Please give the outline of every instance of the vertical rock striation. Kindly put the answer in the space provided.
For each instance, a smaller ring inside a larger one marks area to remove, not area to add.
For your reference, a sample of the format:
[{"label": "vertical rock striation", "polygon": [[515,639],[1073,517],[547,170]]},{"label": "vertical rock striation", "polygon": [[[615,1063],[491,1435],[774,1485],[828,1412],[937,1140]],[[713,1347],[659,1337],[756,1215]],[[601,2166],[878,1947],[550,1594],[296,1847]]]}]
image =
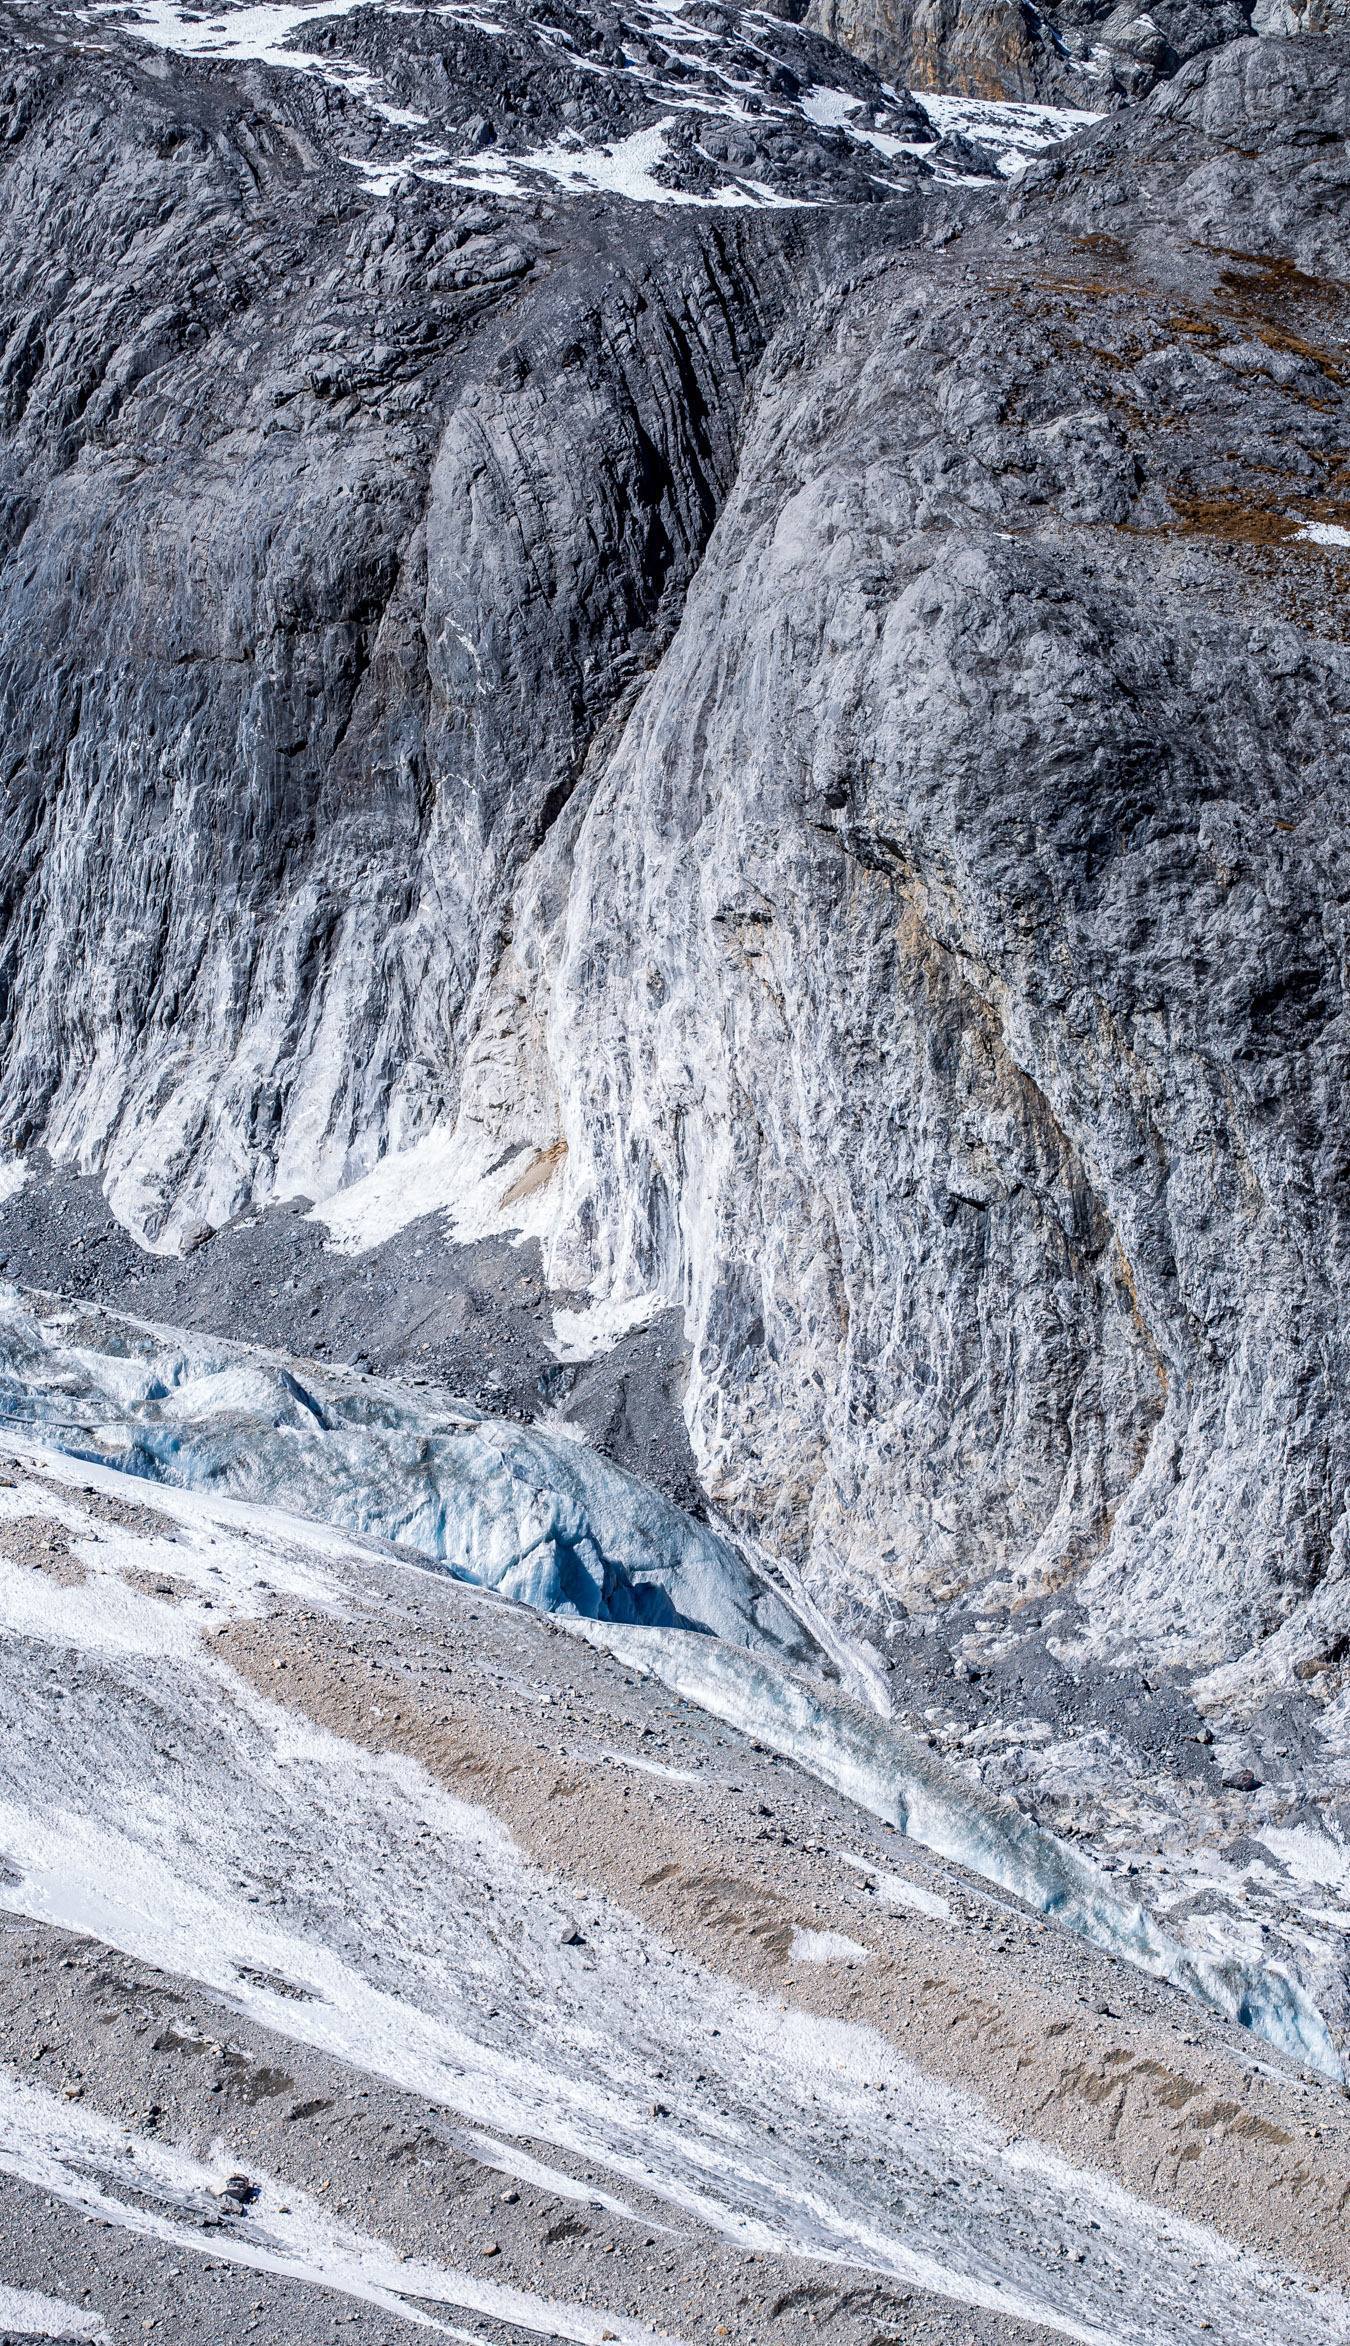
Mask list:
[{"label": "vertical rock striation", "polygon": [[[867,205],[812,216],[802,208],[570,204],[563,224],[541,192],[513,201],[411,175],[382,198],[363,185],[344,148],[370,136],[367,104],[306,74],[91,43],[79,13],[11,15],[0,281],[4,284],[0,736],[4,743],[6,849],[0,898],[1,1119],[9,1139],[104,1169],[115,1210],[140,1234],[166,1243],[272,1192],[324,1195],[454,1106],[461,1038],[483,969],[497,960],[513,878],[566,799],[595,734],[661,652],[732,476],[739,404],[770,330],[872,216]],[[802,168],[864,177],[842,132],[812,128],[793,107]],[[903,237],[905,203],[875,213]]]},{"label": "vertical rock striation", "polygon": [[1345,49],[1248,43],[1191,72],[1125,132],[1097,133],[1016,200],[1019,231],[867,270],[848,300],[777,342],[760,378],[738,480],[663,665],[579,816],[559,929],[537,952],[588,1273],[684,1300],[694,1349],[691,1424],[714,1497],[798,1565],[827,1604],[890,1593],[921,1609],[971,1591],[1005,1603],[1073,1584],[1102,1650],[1210,1663],[1260,1645],[1268,1687],[1343,1650],[1347,1625],[1344,1400],[1347,789],[1350,784],[1350,417],[1346,416]]}]

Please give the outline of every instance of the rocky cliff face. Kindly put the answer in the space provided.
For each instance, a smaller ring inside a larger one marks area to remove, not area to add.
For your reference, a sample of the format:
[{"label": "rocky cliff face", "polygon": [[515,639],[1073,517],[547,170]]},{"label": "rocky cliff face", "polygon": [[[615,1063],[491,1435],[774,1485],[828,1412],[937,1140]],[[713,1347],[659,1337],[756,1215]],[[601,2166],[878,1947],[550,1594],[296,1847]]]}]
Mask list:
[{"label": "rocky cliff face", "polygon": [[[730,480],[744,384],[776,322],[870,227],[903,238],[933,128],[816,38],[784,28],[780,51],[749,50],[691,26],[692,62],[645,42],[649,73],[605,30],[616,63],[584,56],[564,25],[509,17],[493,35],[446,14],[309,11],[306,50],[233,58],[244,17],[108,26],[79,11],[10,14],[4,226],[4,545],[0,726],[7,742],[3,938],[6,1129],[105,1168],[119,1213],[150,1237],[221,1219],[257,1192],[330,1189],[453,1103],[465,1006],[499,955],[511,882],[573,786],[590,741],[662,650]],[[812,120],[802,97],[828,77],[837,115],[857,115],[865,136]],[[753,71],[753,114],[726,94]]]},{"label": "rocky cliff face", "polygon": [[312,1197],[343,1246],[383,1245],[433,1211],[466,1239],[523,1228],[554,1291],[611,1312],[683,1312],[692,1451],[708,1502],[860,1648],[872,1684],[1035,1798],[1087,1808],[1099,1782],[1135,1831],[1165,1743],[1182,1835],[1251,1776],[1335,1801],[1350,1741],[1345,1355],[1346,817],[1350,786],[1350,49],[1345,38],[1233,40],[1002,190],[983,155],[810,31],[716,8],[598,14],[337,9],[214,16],[27,7],[7,16],[0,728],[7,777],[0,952],[5,1137],[101,1176],[120,1220],[164,1248],[277,1198]]},{"label": "rocky cliff face", "polygon": [[1267,1669],[1315,1668],[1343,1635],[1346,1452],[1332,1352],[1343,1268],[1344,832],[1350,675],[1343,632],[1349,544],[1344,50],[1239,43],[1121,131],[1098,132],[1021,185],[1006,222],[933,252],[873,259],[849,290],[776,343],[760,375],[736,484],[658,676],[523,889],[514,948],[543,1047],[566,1155],[555,1250],[594,1280],[658,1287],[687,1305],[696,1365],[691,1414],[715,1491],[830,1592],[887,1590],[922,1608],[966,1588],[1006,1601],[1075,1584],[1096,1638],[1209,1661],[1261,1639]]},{"label": "rocky cliff face", "polygon": [[810,0],[808,20],[879,70],[923,90],[965,93],[981,99],[1030,99],[1105,111],[1146,95],[1191,59],[1246,35],[1327,34],[1346,27],[1345,0],[1161,0],[1143,9],[1125,0],[1051,0],[1042,8],[1023,0]]},{"label": "rocky cliff face", "polygon": [[[1350,729],[1346,55],[1343,45],[1238,43],[1022,181],[1005,214],[933,249],[872,256],[847,287],[775,341],[758,375],[734,487],[658,672],[524,877],[459,1131],[476,1164],[533,1139],[542,1180],[536,1221],[554,1282],[680,1302],[693,1353],[686,1414],[713,1503],[887,1657],[905,1711],[1107,1845],[1185,1850],[1241,1830],[1249,1795],[1336,1812],[1347,1722],[1347,1445],[1338,1360],[1345,1288],[1346,818]],[[1344,1971],[1331,1951],[1322,2000],[1339,2010]]]}]

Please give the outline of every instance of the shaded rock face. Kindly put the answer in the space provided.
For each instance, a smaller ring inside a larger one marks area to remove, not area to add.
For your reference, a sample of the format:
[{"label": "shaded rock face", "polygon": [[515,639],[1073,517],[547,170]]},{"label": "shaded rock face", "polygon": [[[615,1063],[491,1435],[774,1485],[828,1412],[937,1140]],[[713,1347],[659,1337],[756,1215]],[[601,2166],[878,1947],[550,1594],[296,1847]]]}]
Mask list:
[{"label": "shaded rock face", "polygon": [[810,0],[809,21],[858,56],[917,89],[961,93],[988,99],[1021,99],[1104,110],[1146,95],[1190,59],[1246,35],[1328,34],[1350,22],[1341,0],[1160,0],[1144,9],[1124,0],[1051,0],[1042,8],[1023,0]]},{"label": "shaded rock face", "polygon": [[[19,1146],[36,1136],[106,1173],[115,1209],[141,1235],[172,1238],[273,1189],[321,1194],[454,1103],[458,1038],[483,970],[496,964],[511,882],[571,791],[592,740],[660,653],[730,481],[743,390],[772,326],[867,231],[868,203],[810,214],[784,187],[863,186],[888,237],[905,235],[908,159],[881,191],[882,154],[802,115],[790,69],[762,56],[761,131],[793,142],[761,209],[726,168],[709,205],[710,163],[696,154],[680,208],[567,202],[561,221],[539,172],[504,199],[389,161],[417,132],[412,107],[445,87],[435,135],[481,147],[480,81],[460,75],[463,29],[429,17],[398,48],[380,11],[306,19],[319,69],[166,55],[126,33],[95,42],[80,11],[21,10],[7,17],[0,628],[6,831],[0,911],[1,1119]],[[513,159],[557,129],[572,83],[518,27],[497,87],[515,100]],[[814,36],[783,30],[801,72],[821,53],[900,129],[933,130]],[[616,71],[603,101],[641,136],[662,95]]]}]

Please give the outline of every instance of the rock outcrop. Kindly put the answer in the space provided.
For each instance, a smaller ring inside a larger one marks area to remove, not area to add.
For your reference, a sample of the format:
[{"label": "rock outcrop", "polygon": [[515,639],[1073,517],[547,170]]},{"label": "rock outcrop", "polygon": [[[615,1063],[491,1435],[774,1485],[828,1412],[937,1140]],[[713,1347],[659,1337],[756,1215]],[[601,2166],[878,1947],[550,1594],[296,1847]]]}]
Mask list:
[{"label": "rock outcrop", "polygon": [[1004,1635],[1065,1591],[1062,1633],[1085,1655],[1198,1669],[1247,1660],[1245,1711],[1340,1685],[1350,1644],[1344,1407],[1346,806],[1350,774],[1347,59],[1344,44],[1240,43],[1180,75],[1161,101],[1024,180],[1006,222],[933,252],[873,259],[849,292],[777,342],[761,371],[736,483],[659,674],[522,894],[513,950],[549,1067],[566,1156],[553,1260],[572,1277],[660,1290],[685,1304],[694,1357],[690,1420],[712,1496],[835,1608],[897,1603],[922,1626],[962,1597]]},{"label": "rock outcrop", "polygon": [[[770,331],[855,245],[909,234],[933,126],[817,37],[783,27],[782,54],[689,28],[715,59],[705,72],[648,42],[641,70],[609,28],[614,62],[573,62],[564,20],[505,19],[500,40],[448,16],[302,10],[309,49],[233,58],[197,18],[176,25],[191,55],[158,45],[164,22],[114,31],[78,10],[10,12],[5,159],[0,689],[7,823],[0,919],[6,1133],[105,1168],[116,1209],[142,1236],[174,1238],[276,1188],[324,1194],[453,1104],[465,1005],[499,953],[511,881],[572,788],[589,744],[662,651],[732,475],[740,400]],[[860,129],[804,112],[815,74]],[[496,73],[496,130],[481,115],[488,72]],[[755,67],[747,104],[726,94]]]},{"label": "rock outcrop", "polygon": [[922,90],[964,93],[983,99],[1021,99],[1105,111],[1146,95],[1190,60],[1243,36],[1335,33],[1349,22],[1343,0],[1156,0],[1144,8],[1129,0],[1050,0],[1042,7],[1025,0],[809,0],[808,21],[886,74]]},{"label": "rock outcrop", "polygon": [[1241,43],[1179,78],[1162,103],[1030,175],[1000,225],[934,251],[881,257],[772,349],[759,378],[737,479],[660,670],[522,882],[476,1114],[491,1129],[488,1094],[537,1102],[536,1145],[559,1151],[551,1245],[559,1274],[678,1297],[690,1316],[695,1434],[716,1496],[833,1595],[890,1591],[921,1607],[976,1587],[1021,1597],[1078,1582],[1104,1638],[1215,1661],[1245,1641],[1307,1663],[1340,1631],[1347,1454],[1334,1360],[1343,1276],[1344,862],[1350,672],[1343,633],[1350,536],[1344,48]]}]

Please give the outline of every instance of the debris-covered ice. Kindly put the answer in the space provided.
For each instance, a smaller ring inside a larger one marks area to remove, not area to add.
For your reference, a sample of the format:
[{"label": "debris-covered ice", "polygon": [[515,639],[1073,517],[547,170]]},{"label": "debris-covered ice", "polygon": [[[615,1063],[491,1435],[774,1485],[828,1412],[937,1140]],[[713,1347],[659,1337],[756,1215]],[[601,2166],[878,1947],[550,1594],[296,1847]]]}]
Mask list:
[{"label": "debris-covered ice", "polygon": [[[31,1472],[16,1460],[0,1519],[60,1521],[86,1575],[66,1584],[0,1555],[0,1908],[83,1933],[207,1990],[283,2037],[349,2063],[494,2138],[526,2138],[539,2159],[578,2162],[612,2202],[639,2191],[720,2240],[880,2276],[1099,2346],[1204,2346],[1329,2346],[1345,2334],[1343,2298],[1009,2129],[971,2096],[927,2076],[873,2028],[795,2009],[686,1960],[617,1902],[588,1891],[583,1944],[575,1944],[576,1890],[537,1863],[489,1808],[469,1805],[403,1753],[364,1749],[308,1719],[234,1670],[216,1632],[223,1618],[264,1623],[276,1592],[304,1584],[304,1602],[341,1615],[368,1602],[371,1554],[195,1493],[153,1492],[166,1531],[108,1515],[114,1477],[83,1468],[104,1512],[89,1515],[71,1470]],[[645,2340],[641,2324],[587,2304],[493,2288],[486,2277],[401,2258],[324,2211],[299,2187],[251,2166],[257,2194],[224,2236],[240,2260],[394,2310],[449,2307],[580,2342]],[[192,2213],[233,2151],[217,2160],[0,2076],[0,2165],[96,2215],[189,2248]],[[154,1595],[168,1552],[180,1594]]]},{"label": "debris-covered ice", "polygon": [[317,1522],[387,1541],[524,1604],[590,1625],[630,1664],[789,1758],[912,1837],[1155,1977],[1165,1979],[1331,2076],[1344,2072],[1323,2014],[1281,1967],[1180,1945],[1141,1905],[1123,1900],[1099,1870],[1010,1802],[992,1797],[944,1764],[923,1743],[772,1666],[807,1659],[814,1650],[801,1624],[728,1542],[580,1443],[458,1407],[438,1407],[377,1379],[314,1375],[309,1365],[7,1287],[0,1287],[0,1415],[70,1453],[152,1480],[289,1510]]},{"label": "debris-covered ice", "polygon": [[[472,2341],[478,2334],[427,2319],[426,2304],[462,2308],[538,2336],[589,2346],[611,2339],[623,2346],[656,2346],[657,2332],[610,2309],[578,2306],[407,2256],[325,2214],[317,2201],[290,2182],[256,2181],[246,2218],[228,2231],[212,2226],[211,2256],[264,2273],[311,2281],[355,2303],[372,2306],[444,2335]],[[218,2171],[150,2133],[129,2133],[97,2110],[81,2108],[15,2075],[0,2075],[0,2172],[40,2185],[90,2218],[136,2231],[191,2253],[201,2249],[201,2224],[219,2193]],[[98,2341],[104,2334],[100,2319],[47,2298],[0,2287],[0,2335]]]}]

